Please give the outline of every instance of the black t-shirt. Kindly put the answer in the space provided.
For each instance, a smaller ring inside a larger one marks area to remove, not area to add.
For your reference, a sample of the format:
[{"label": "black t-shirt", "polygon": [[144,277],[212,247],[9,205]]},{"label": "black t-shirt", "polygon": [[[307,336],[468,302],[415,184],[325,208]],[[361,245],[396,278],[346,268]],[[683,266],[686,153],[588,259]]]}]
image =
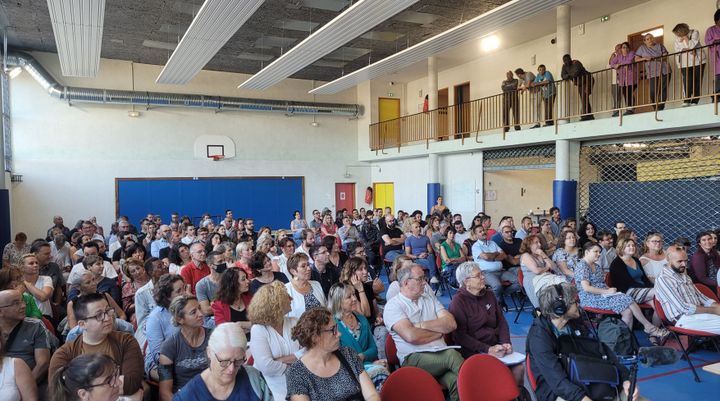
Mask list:
[{"label": "black t-shirt", "polygon": [[[251,281],[249,289],[249,292],[254,295],[259,288],[270,283],[264,283],[260,281],[256,278]],[[288,279],[286,275],[282,273],[278,272],[273,272],[274,280],[272,281],[279,281],[283,283],[288,283]]]},{"label": "black t-shirt", "polygon": [[[396,238],[400,238],[403,234],[402,230],[395,225],[394,224],[393,228],[389,228],[386,226],[380,227],[380,233],[381,237],[387,234],[391,239]],[[386,255],[389,251],[396,250],[402,250],[402,245],[387,245],[383,244],[383,250]]]},{"label": "black t-shirt", "polygon": [[336,267],[332,263],[328,263],[325,267],[324,273],[320,273],[314,266],[312,269],[311,275],[311,279],[320,283],[324,294],[327,298],[331,286],[339,281],[339,273]]},{"label": "black t-shirt", "polygon": [[[515,257],[520,255],[520,246],[523,241],[517,238],[513,238],[512,244],[505,242],[507,241],[501,240],[498,245],[505,253],[507,255]],[[503,259],[503,268],[505,269],[515,266]]]}]

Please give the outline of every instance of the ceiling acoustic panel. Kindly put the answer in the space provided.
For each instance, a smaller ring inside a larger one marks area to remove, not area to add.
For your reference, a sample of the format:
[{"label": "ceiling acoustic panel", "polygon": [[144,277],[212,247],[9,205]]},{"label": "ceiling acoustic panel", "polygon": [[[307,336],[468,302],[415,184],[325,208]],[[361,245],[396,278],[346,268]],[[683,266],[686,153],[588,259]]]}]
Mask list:
[{"label": "ceiling acoustic panel", "polygon": [[450,29],[388,57],[353,72],[310,91],[313,94],[334,94],[357,85],[362,82],[393,73],[467,41],[489,35],[512,23],[528,18],[570,2],[571,0],[514,0]]},{"label": "ceiling acoustic panel", "polygon": [[105,10],[105,0],[47,0],[48,8],[63,76],[86,77],[95,77],[99,69]]}]

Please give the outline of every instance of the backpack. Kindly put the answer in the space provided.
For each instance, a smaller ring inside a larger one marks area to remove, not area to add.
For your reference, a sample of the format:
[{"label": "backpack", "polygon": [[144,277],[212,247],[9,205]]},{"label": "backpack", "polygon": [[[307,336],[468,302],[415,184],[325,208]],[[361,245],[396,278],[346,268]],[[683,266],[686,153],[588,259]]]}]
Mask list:
[{"label": "backpack", "polygon": [[609,347],[617,355],[625,356],[632,355],[635,353],[632,337],[632,333],[624,322],[616,317],[612,316],[602,318],[598,326],[597,331],[599,339]]}]

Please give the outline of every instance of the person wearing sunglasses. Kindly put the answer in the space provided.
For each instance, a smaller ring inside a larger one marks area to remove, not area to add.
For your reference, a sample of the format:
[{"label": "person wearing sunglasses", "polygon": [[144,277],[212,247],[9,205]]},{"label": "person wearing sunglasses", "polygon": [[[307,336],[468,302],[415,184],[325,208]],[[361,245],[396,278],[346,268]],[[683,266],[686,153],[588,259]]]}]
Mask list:
[{"label": "person wearing sunglasses", "polygon": [[217,400],[236,401],[253,399],[263,401],[269,401],[274,400],[272,394],[262,375],[257,369],[245,365],[247,342],[243,329],[239,323],[222,323],[215,328],[209,338],[206,354],[210,365],[198,375],[193,378],[174,395],[173,401]]},{"label": "person wearing sunglasses", "polygon": [[[79,326],[83,329],[83,333],[72,341],[66,343],[55,352],[51,358],[48,372],[56,372],[70,363],[74,359],[81,355],[93,353],[98,353],[106,355],[119,364],[119,374],[124,376],[123,382],[119,389],[119,393],[135,401],[143,400],[143,359],[139,344],[132,335],[114,330],[114,311],[102,294],[93,293],[80,296],[73,302],[73,310]],[[75,386],[70,389],[78,394],[78,398],[74,395],[68,399],[89,399],[80,397],[80,387]],[[51,385],[49,391],[50,398],[55,397],[58,387]],[[95,371],[88,376],[93,378]]]},{"label": "person wearing sunglasses", "polygon": [[114,401],[118,400],[124,378],[120,374],[120,368],[112,358],[104,354],[98,353],[90,353],[78,356],[59,368],[52,376],[50,385],[51,401]]}]

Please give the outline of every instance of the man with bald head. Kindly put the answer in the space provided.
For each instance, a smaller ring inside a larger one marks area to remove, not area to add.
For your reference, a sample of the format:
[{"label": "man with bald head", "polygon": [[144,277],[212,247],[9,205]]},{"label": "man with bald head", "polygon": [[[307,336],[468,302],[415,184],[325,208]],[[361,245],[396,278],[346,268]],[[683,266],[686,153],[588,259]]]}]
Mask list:
[{"label": "man with bald head", "polygon": [[15,290],[0,291],[0,333],[2,333],[3,350],[6,356],[19,358],[26,362],[31,369],[36,382],[40,384],[46,380],[50,358],[50,342],[43,324],[39,320],[25,317],[25,311],[26,307],[20,292]]},{"label": "man with bald head", "polygon": [[695,286],[686,272],[688,264],[688,258],[685,248],[673,245],[667,249],[667,258],[668,264],[656,279],[655,285],[656,297],[661,304],[668,319],[674,322],[676,326],[687,329],[700,330],[720,335],[720,304],[702,294]]},{"label": "man with bald head", "polygon": [[150,252],[152,257],[160,258],[160,250],[166,248],[170,246],[170,239],[172,235],[172,231],[169,225],[162,224],[158,229],[157,235],[157,239],[151,243],[151,250]]}]

